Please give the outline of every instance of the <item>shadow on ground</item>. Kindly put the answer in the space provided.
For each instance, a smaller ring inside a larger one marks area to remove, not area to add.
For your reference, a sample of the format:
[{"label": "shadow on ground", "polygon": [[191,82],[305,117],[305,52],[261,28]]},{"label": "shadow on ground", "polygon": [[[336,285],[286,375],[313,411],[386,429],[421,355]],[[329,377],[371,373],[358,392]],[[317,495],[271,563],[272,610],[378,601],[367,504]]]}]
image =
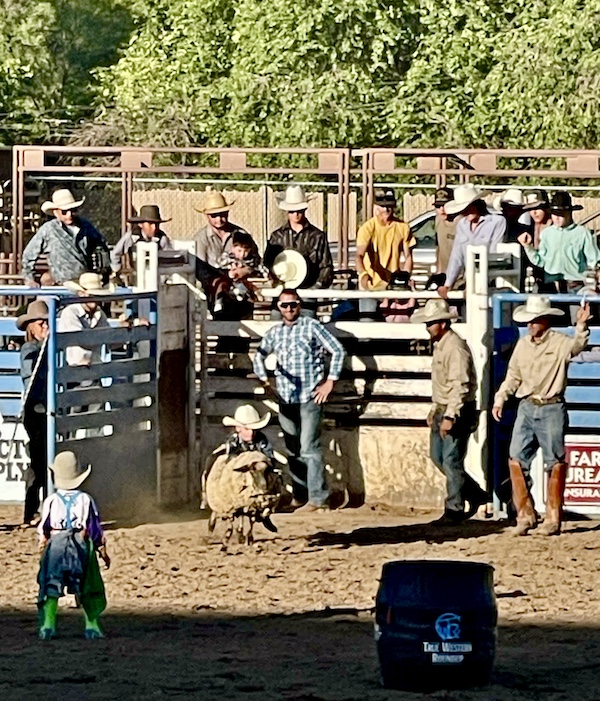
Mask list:
[{"label": "shadow on ground", "polygon": [[91,701],[109,699],[198,699],[236,701],[243,699],[313,701],[374,701],[433,698],[442,701],[513,701],[519,699],[554,701],[585,701],[600,698],[600,631],[597,627],[512,625],[500,627],[498,655],[492,684],[489,688],[437,693],[429,696],[381,690],[370,613],[353,610],[308,613],[289,616],[237,617],[201,610],[185,615],[111,613],[104,618],[107,640],[90,642],[82,639],[80,618],[74,610],[64,613],[59,620],[60,638],[50,642],[36,641],[34,611],[2,613],[2,654],[0,658],[0,697],[5,701],[23,701],[34,697],[38,701]]},{"label": "shadow on ground", "polygon": [[360,545],[364,546],[386,544],[411,543],[421,541],[435,543],[439,543],[467,538],[477,538],[504,531],[510,525],[505,521],[480,521],[472,520],[458,525],[439,525],[434,522],[394,526],[358,528],[348,533],[320,532],[313,535],[308,539],[308,544],[312,546],[345,546]]}]

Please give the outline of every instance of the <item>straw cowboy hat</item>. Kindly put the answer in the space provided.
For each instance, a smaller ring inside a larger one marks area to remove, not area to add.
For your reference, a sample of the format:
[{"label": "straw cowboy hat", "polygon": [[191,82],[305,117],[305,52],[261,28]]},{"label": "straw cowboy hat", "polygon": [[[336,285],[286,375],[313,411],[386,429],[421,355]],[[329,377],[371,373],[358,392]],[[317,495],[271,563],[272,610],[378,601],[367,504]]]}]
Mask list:
[{"label": "straw cowboy hat", "polygon": [[91,472],[92,467],[88,464],[87,468],[82,468],[75,454],[70,451],[64,451],[57,454],[53,464],[49,466],[53,473],[53,480],[56,488],[65,490],[76,489],[81,485]]},{"label": "straw cowboy hat", "polygon": [[40,300],[37,300],[32,302],[28,305],[26,313],[18,317],[16,323],[17,327],[21,330],[24,331],[30,322],[38,320],[48,320],[48,308],[45,302]]},{"label": "straw cowboy hat", "polygon": [[311,200],[314,199],[315,195],[307,195],[302,187],[298,185],[291,185],[286,188],[285,193],[275,193],[275,197],[278,202],[278,207],[282,210],[290,212],[306,210]]},{"label": "straw cowboy hat", "polygon": [[51,200],[44,202],[41,206],[41,210],[46,214],[50,214],[54,209],[69,210],[79,208],[85,200],[83,196],[80,200],[76,200],[70,190],[66,189],[59,189],[54,192],[51,197]]},{"label": "straw cowboy hat", "polygon": [[64,286],[75,292],[86,292],[93,296],[98,296],[114,294],[116,287],[111,283],[104,285],[101,274],[90,272],[82,274],[79,278],[78,282],[70,281],[65,282]]},{"label": "straw cowboy hat", "polygon": [[295,250],[287,249],[278,254],[275,259],[272,266],[271,271],[274,277],[288,288],[294,289],[300,286],[306,278],[308,267],[306,260],[302,254]]},{"label": "straw cowboy hat", "polygon": [[547,192],[541,189],[536,189],[525,193],[525,200],[524,211],[528,211],[536,209],[549,209],[549,200]]},{"label": "straw cowboy hat", "polygon": [[516,308],[513,313],[513,320],[518,323],[528,323],[541,317],[550,316],[563,316],[565,312],[556,308],[552,308],[549,299],[543,296],[532,295],[527,298],[525,305],[521,305]]},{"label": "straw cowboy hat", "polygon": [[242,426],[250,429],[257,430],[263,428],[268,425],[272,414],[268,411],[262,418],[252,405],[246,404],[238,407],[235,412],[233,417],[226,416],[222,419],[222,423],[226,426]]},{"label": "straw cowboy hat", "polygon": [[438,321],[455,320],[458,314],[450,310],[448,302],[442,299],[429,299],[423,308],[416,310],[411,317],[411,323],[430,323]]},{"label": "straw cowboy hat", "polygon": [[445,207],[447,214],[453,215],[461,213],[470,205],[476,201],[483,199],[483,191],[473,184],[468,183],[456,187],[453,193],[454,199],[446,204]]},{"label": "straw cowboy hat", "polygon": [[212,191],[207,194],[203,208],[196,208],[196,211],[206,215],[209,214],[215,214],[223,212],[228,212],[232,207],[236,200],[228,203],[222,193],[214,191]]},{"label": "straw cowboy hat", "polygon": [[568,192],[560,191],[554,193],[550,202],[550,211],[554,213],[580,210],[584,209],[582,205],[573,205],[571,197]]},{"label": "straw cowboy hat", "polygon": [[130,218],[127,221],[131,223],[141,223],[145,222],[161,224],[172,220],[170,219],[162,219],[158,205],[143,205],[140,209],[138,215]]}]

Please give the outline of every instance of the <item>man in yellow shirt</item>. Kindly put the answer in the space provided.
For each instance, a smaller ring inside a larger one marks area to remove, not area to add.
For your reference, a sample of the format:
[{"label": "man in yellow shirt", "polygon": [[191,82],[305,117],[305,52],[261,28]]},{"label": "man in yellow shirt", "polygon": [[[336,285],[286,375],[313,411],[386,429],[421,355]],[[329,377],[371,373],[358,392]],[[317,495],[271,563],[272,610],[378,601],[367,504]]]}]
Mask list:
[{"label": "man in yellow shirt", "polygon": [[[356,268],[359,275],[359,289],[377,291],[386,289],[394,274],[401,271],[412,273],[413,264],[412,249],[416,244],[416,239],[412,236],[408,224],[395,217],[396,199],[393,190],[375,190],[374,216],[362,225],[358,231],[356,245]],[[365,299],[360,301],[359,308],[361,312],[374,313],[377,308],[377,300]]]}]

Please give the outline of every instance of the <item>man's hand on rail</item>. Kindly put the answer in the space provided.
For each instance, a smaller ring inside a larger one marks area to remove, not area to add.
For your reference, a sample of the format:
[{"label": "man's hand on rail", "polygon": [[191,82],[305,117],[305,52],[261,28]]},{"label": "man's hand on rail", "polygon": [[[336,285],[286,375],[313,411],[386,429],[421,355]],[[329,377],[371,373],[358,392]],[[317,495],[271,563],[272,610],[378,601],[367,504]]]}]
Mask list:
[{"label": "man's hand on rail", "polygon": [[449,288],[446,286],[442,286],[437,288],[437,291],[439,295],[442,299],[446,299],[448,298]]}]

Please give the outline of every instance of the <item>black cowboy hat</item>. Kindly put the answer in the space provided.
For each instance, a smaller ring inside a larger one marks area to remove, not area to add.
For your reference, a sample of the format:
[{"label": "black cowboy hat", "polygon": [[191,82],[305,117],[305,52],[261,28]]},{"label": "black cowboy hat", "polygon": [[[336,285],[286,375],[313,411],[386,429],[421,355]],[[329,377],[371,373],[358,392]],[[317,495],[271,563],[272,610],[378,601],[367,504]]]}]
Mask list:
[{"label": "black cowboy hat", "polygon": [[554,193],[550,202],[550,211],[556,213],[571,211],[582,210],[584,206],[578,205],[573,205],[571,197],[569,193],[564,191],[560,191]]},{"label": "black cowboy hat", "polygon": [[130,217],[127,222],[134,223],[140,223],[144,222],[157,223],[157,224],[170,221],[170,219],[162,219],[158,205],[145,205],[140,208],[138,216]]},{"label": "black cowboy hat", "polygon": [[396,207],[397,202],[393,189],[377,189],[374,193],[374,202],[376,205],[383,206]]},{"label": "black cowboy hat", "polygon": [[446,204],[454,199],[452,188],[444,187],[443,188],[437,189],[435,193],[434,203],[434,207],[440,207]]},{"label": "black cowboy hat", "polygon": [[525,193],[525,203],[523,207],[524,212],[536,209],[549,209],[550,206],[548,194],[544,189],[534,189]]}]

